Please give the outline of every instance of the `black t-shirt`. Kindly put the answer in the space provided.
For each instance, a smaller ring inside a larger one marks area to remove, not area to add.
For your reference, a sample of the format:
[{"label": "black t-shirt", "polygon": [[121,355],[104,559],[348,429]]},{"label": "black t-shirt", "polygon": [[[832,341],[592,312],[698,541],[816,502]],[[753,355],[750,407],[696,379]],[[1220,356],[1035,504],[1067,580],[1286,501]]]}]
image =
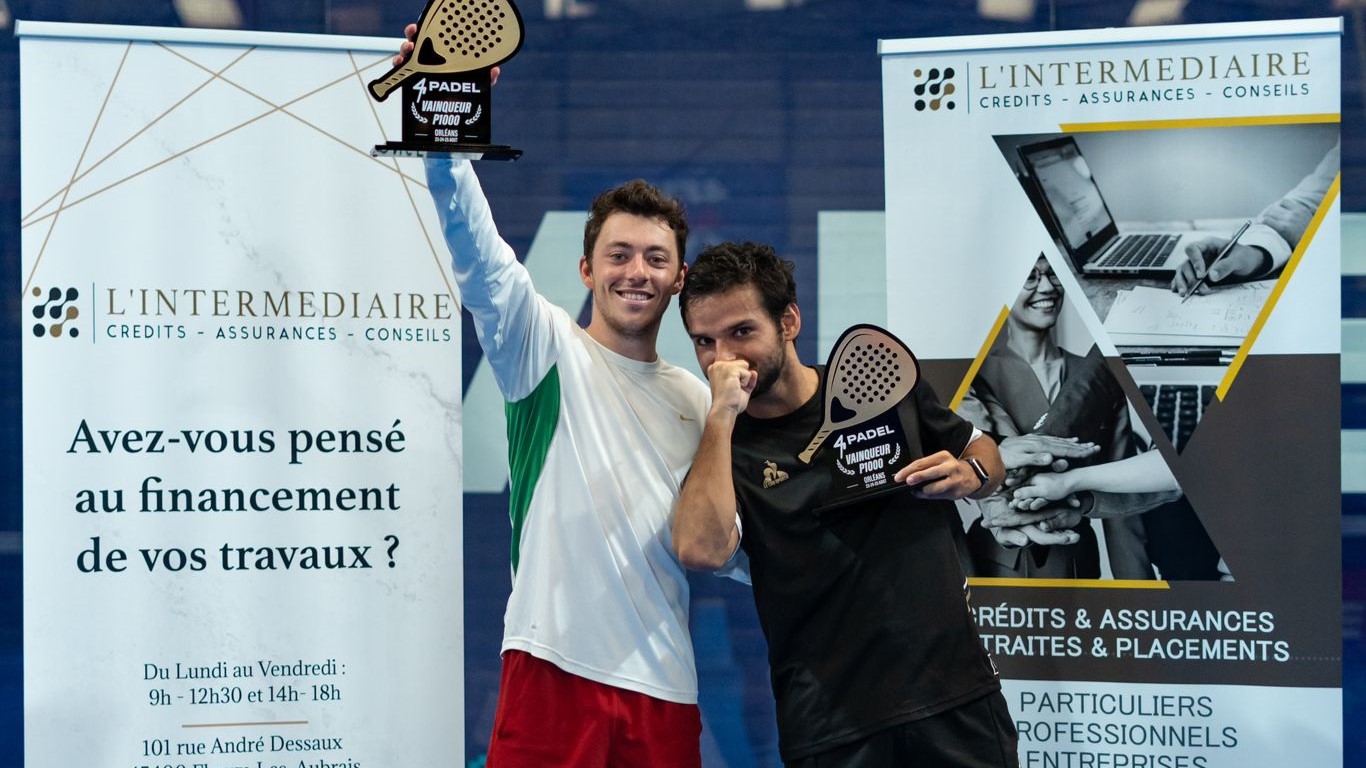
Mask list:
[{"label": "black t-shirt", "polygon": [[[733,433],[733,474],[744,527],[742,545],[749,559],[757,612],[768,642],[782,758],[789,761],[821,752],[893,725],[936,714],[1000,688],[996,672],[977,635],[966,600],[966,584],[956,549],[962,528],[953,502],[920,500],[904,490],[818,513],[831,484],[827,473],[812,469],[795,458],[823,420],[819,393],[797,411],[775,419],[755,419],[741,413]],[[970,440],[972,426],[939,403],[929,385],[922,381],[898,408],[913,457],[945,450],[958,455]]]}]

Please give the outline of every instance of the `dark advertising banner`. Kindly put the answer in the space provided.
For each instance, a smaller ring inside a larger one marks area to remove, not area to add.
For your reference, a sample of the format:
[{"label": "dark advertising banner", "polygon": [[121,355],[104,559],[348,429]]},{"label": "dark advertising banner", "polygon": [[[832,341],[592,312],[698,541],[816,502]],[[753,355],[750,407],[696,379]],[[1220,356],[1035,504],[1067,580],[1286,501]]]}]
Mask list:
[{"label": "dark advertising banner", "polygon": [[882,42],[886,132],[888,325],[940,379],[957,383],[953,407],[999,441],[1010,476],[1002,493],[980,502],[961,502],[965,553],[982,640],[999,665],[1021,736],[1021,764],[1032,768],[1333,765],[1341,763],[1339,337],[1339,20],[1312,20]]}]

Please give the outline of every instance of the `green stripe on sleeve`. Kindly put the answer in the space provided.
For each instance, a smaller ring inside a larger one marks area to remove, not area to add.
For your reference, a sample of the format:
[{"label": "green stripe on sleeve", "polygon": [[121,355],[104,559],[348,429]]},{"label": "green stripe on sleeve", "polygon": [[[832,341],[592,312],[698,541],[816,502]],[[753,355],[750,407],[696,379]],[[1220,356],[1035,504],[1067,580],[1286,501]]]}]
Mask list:
[{"label": "green stripe on sleeve", "polygon": [[518,566],[521,534],[530,506],[534,490],[543,469],[557,425],[561,405],[558,366],[552,366],[546,376],[528,396],[518,401],[505,404],[507,427],[510,476],[510,493],[509,514],[512,528],[511,561],[514,575]]}]

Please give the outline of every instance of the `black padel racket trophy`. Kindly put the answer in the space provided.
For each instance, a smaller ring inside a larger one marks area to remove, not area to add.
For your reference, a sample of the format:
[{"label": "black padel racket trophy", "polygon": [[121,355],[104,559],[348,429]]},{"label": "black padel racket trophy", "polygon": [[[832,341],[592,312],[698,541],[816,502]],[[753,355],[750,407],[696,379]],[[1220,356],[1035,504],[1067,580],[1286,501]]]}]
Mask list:
[{"label": "black padel racket trophy", "polygon": [[384,101],[395,87],[403,85],[402,139],[375,146],[372,156],[420,157],[430,153],[454,154],[469,159],[511,160],[521,156],[522,150],[491,143],[491,69],[515,55],[523,43],[523,22],[512,0],[430,0],[418,22],[413,53],[401,64],[368,85],[373,98]]},{"label": "black padel racket trophy", "polygon": [[823,422],[797,459],[830,476],[832,495],[823,510],[906,487],[892,482],[895,472],[919,456],[912,456],[897,407],[909,395],[919,379],[918,363],[909,349],[888,331],[872,325],[861,324],[850,327],[841,335],[830,354],[821,387]]}]

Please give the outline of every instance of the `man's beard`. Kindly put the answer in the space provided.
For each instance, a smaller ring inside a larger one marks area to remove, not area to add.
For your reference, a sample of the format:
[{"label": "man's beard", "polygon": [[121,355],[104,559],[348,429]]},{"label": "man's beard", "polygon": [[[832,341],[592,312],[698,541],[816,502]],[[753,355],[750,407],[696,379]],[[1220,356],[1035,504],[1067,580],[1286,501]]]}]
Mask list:
[{"label": "man's beard", "polygon": [[767,393],[779,379],[785,369],[786,358],[780,347],[779,352],[773,359],[771,366],[755,366],[760,376],[750,396],[751,398],[760,397]]}]

